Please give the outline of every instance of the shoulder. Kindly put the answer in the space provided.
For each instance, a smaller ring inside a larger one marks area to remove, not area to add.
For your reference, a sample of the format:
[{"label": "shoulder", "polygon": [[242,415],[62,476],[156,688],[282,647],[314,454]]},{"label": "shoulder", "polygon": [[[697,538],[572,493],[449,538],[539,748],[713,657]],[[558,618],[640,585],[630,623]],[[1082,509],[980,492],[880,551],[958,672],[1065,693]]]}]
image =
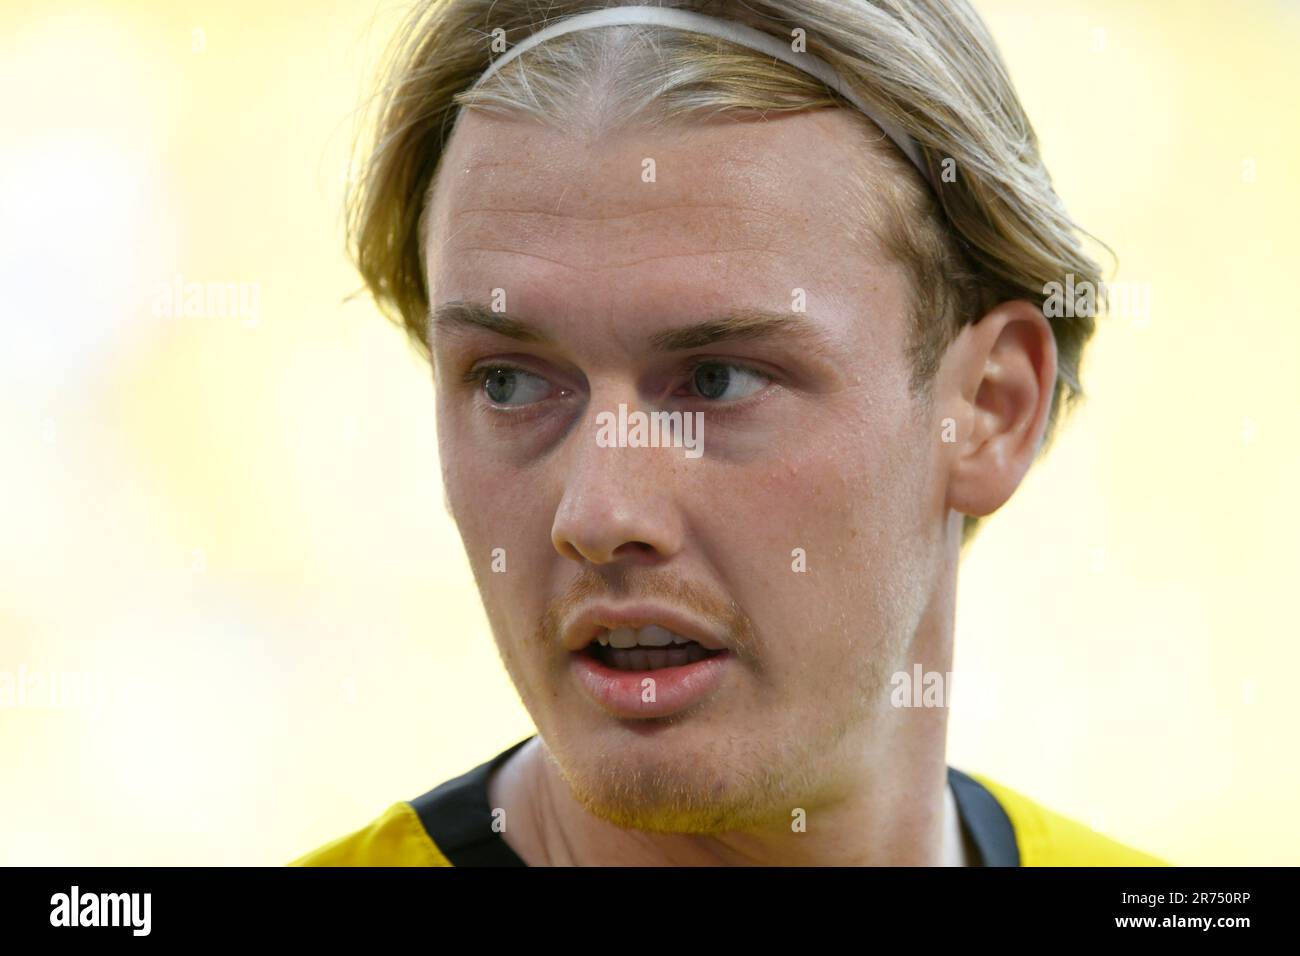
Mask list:
[{"label": "shoulder", "polygon": [[1116,841],[1082,824],[1053,811],[1020,793],[981,774],[971,773],[996,799],[1010,819],[1019,849],[1022,866],[1170,866],[1166,861]]},{"label": "shoulder", "polygon": [[398,802],[389,807],[382,815],[364,827],[334,840],[292,861],[288,866],[448,866],[452,865],[429,836],[410,802]]},{"label": "shoulder", "polygon": [[488,800],[488,782],[492,773],[533,738],[529,736],[472,769],[413,799],[395,803],[370,824],[320,847],[291,862],[289,866],[521,866],[525,864],[504,841]]}]

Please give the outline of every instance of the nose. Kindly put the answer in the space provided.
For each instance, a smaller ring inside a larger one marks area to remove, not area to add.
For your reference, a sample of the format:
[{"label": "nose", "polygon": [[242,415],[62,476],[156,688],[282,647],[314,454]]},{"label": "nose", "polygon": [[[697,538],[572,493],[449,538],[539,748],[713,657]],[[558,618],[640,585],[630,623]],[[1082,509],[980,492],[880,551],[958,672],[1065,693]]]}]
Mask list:
[{"label": "nose", "polygon": [[594,413],[569,435],[563,493],[553,522],[552,541],[558,553],[573,560],[601,566],[614,563],[659,564],[680,551],[684,538],[683,518],[675,502],[680,469],[691,463],[683,461],[680,447],[603,447],[597,443],[597,427]]}]

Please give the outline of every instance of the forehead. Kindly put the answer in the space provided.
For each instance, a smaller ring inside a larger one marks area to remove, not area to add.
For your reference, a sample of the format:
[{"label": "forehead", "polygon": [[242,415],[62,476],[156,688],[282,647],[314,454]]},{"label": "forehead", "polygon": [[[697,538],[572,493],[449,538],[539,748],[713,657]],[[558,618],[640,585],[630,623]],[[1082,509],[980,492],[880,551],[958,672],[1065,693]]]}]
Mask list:
[{"label": "forehead", "polygon": [[613,132],[596,138],[578,138],[530,120],[508,119],[465,111],[448,145],[431,198],[426,227],[426,255],[431,305],[454,299],[486,301],[494,289],[505,289],[514,313],[528,297],[528,311],[628,308],[710,308],[736,305],[736,292],[745,292],[753,307],[789,308],[795,290],[805,290],[809,299],[834,296],[841,300],[853,290],[872,291],[871,278],[889,270],[860,192],[891,174],[881,164],[855,115],[845,110],[819,110],[765,119],[722,118]]}]

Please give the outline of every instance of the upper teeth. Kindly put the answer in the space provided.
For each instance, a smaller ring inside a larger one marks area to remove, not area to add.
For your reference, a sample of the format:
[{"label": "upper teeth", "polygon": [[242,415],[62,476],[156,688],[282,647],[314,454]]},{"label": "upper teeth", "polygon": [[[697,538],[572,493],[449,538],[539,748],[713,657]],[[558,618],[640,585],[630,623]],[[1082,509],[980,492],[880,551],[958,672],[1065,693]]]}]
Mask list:
[{"label": "upper teeth", "polygon": [[617,648],[628,648],[639,646],[661,647],[676,644],[691,643],[690,639],[685,638],[657,625],[650,625],[637,629],[623,627],[603,632],[596,638],[600,644]]}]

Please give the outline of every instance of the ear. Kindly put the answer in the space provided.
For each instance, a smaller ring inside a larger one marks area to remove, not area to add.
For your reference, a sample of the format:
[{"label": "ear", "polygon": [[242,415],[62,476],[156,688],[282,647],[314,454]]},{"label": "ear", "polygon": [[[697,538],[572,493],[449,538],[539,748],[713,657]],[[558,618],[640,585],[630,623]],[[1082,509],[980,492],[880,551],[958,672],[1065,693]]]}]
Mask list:
[{"label": "ear", "polygon": [[948,468],[947,507],[955,512],[982,517],[995,511],[1011,497],[1033,462],[1042,442],[1056,384],[1057,356],[1055,339],[1050,324],[1038,307],[1025,299],[1000,303],[976,322],[966,326],[946,352],[938,380],[937,406],[941,418],[953,418],[955,438],[945,445]]}]

